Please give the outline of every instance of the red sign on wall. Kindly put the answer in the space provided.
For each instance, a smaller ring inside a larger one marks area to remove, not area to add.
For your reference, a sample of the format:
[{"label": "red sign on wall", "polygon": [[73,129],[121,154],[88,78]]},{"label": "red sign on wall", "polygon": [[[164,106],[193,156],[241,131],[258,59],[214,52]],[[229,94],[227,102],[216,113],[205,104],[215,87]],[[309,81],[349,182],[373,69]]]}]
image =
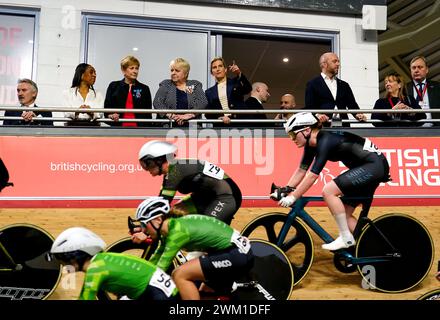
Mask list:
[{"label": "red sign on wall", "polygon": [[[106,201],[105,206],[116,203],[115,200],[130,200],[135,203],[146,197],[158,194],[162,181],[161,177],[152,177],[139,166],[137,159],[138,151],[143,144],[154,138],[112,137],[6,137],[0,137],[0,156],[8,167],[14,187],[4,189],[1,194],[0,201],[3,206],[28,206],[31,200],[37,202],[39,206],[65,206],[74,201],[88,201],[93,200]],[[285,185],[298,165],[303,151],[287,138],[244,137],[236,138],[182,138],[167,139],[178,146],[178,158],[186,157],[204,159],[219,165],[237,182],[246,200],[256,200],[255,204],[261,204],[261,200],[267,200],[271,183]],[[387,157],[391,167],[391,175],[393,180],[380,186],[375,194],[381,197],[408,197],[437,199],[440,205],[439,138],[389,138],[370,138]],[[320,195],[323,186],[347,168],[340,163],[328,162],[316,183],[306,195]]]}]

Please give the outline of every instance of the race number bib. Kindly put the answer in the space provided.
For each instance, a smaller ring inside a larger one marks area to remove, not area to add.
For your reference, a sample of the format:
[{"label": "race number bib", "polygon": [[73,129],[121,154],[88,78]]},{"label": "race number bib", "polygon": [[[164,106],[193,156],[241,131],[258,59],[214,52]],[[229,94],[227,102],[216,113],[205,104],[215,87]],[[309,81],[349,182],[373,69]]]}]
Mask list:
[{"label": "race number bib", "polygon": [[216,179],[221,180],[224,178],[224,170],[217,166],[207,161],[205,161],[204,170],[203,168],[203,173],[208,176]]},{"label": "race number bib", "polygon": [[368,152],[373,152],[379,155],[381,154],[381,152],[376,145],[371,142],[368,138],[365,138],[365,142],[363,148],[363,150],[370,151]]},{"label": "race number bib", "polygon": [[159,269],[157,269],[150,280],[149,286],[150,285],[159,289],[164,292],[167,297],[170,297],[176,287],[170,276],[163,271]]},{"label": "race number bib", "polygon": [[235,244],[238,248],[240,253],[242,253],[247,254],[249,251],[251,247],[249,239],[243,236],[236,230],[234,230],[234,231],[231,238],[231,242]]}]

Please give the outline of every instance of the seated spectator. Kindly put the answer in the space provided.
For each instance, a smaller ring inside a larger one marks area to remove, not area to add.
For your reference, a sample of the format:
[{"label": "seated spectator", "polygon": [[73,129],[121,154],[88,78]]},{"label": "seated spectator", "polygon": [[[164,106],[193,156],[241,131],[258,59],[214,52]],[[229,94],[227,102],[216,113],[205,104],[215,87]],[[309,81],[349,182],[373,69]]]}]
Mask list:
[{"label": "seated spectator", "polygon": [[[250,93],[252,86],[235,62],[227,68],[224,59],[220,57],[216,57],[211,62],[211,73],[215,78],[216,84],[205,91],[208,102],[207,109],[216,110],[245,109],[244,96]],[[237,114],[214,114],[205,114],[206,119],[219,119],[223,121],[223,124],[230,124],[231,118],[233,119],[237,118]],[[227,75],[228,70],[232,72],[235,76],[234,78],[228,78]]]},{"label": "seated spectator", "polygon": [[[396,73],[385,76],[384,83],[386,91],[385,97],[377,100],[373,109],[387,109],[398,110],[421,109],[420,104],[419,106],[413,97],[407,96],[405,86],[400,75]],[[373,123],[374,126],[379,127],[395,127],[418,126],[422,124],[416,121],[424,118],[425,120],[426,116],[424,113],[372,113],[371,119],[383,120],[380,122]]]},{"label": "seated spectator", "polygon": [[66,123],[67,126],[100,126],[100,123],[95,121],[96,119],[103,118],[103,113],[95,112],[88,112],[87,109],[94,108],[103,108],[103,97],[100,92],[95,90],[93,86],[96,80],[96,71],[94,67],[85,63],[80,63],[76,68],[71,87],[63,92],[63,105],[66,107],[84,109],[84,112],[65,112],[64,116],[73,120]]},{"label": "seated spectator", "polygon": [[[128,56],[123,58],[120,64],[122,72],[124,76],[123,80],[114,81],[110,83],[107,89],[104,105],[104,108],[123,109],[152,109],[152,100],[150,90],[148,86],[138,81],[137,78],[139,73],[140,63],[136,57],[132,56]],[[154,124],[147,122],[120,122],[119,119],[152,119],[152,113],[133,113],[127,112],[125,113],[115,113],[107,114],[107,117],[114,121],[109,124],[113,126],[134,127],[142,127],[151,126]]]},{"label": "seated spectator", "polygon": [[[268,98],[270,97],[269,88],[265,83],[261,82],[256,82],[252,84],[252,90],[249,98],[245,102],[246,109],[253,110],[264,110],[263,103],[267,102]],[[242,114],[238,115],[238,119],[247,119],[266,120],[267,118],[266,113],[257,113],[253,114]],[[259,123],[252,123],[252,126],[268,126],[264,123],[257,124]],[[246,127],[250,123],[245,124]]]},{"label": "seated spectator", "polygon": [[29,79],[19,79],[17,86],[17,95],[20,105],[23,107],[29,108],[29,110],[21,111],[20,110],[16,111],[6,110],[4,116],[7,117],[21,117],[21,120],[4,120],[3,125],[37,125],[52,126],[54,121],[40,121],[37,119],[44,117],[52,118],[52,112],[43,111],[43,112],[38,111],[38,107],[35,103],[38,93],[38,89],[37,84],[33,81]]},{"label": "seated spectator", "polygon": [[[429,111],[429,109],[436,109],[440,108],[440,82],[426,78],[429,72],[429,68],[425,57],[421,56],[415,56],[410,62],[410,68],[412,81],[409,82],[406,87],[409,96],[413,97],[423,110]],[[440,113],[432,113],[428,112],[426,115],[426,120],[440,120]],[[440,122],[425,122],[422,127],[440,126]]]},{"label": "seated spectator", "polygon": [[[155,109],[184,110],[205,109],[208,103],[200,81],[194,80],[188,80],[190,65],[184,58],[177,58],[170,63],[170,79],[163,80],[159,85],[159,88],[154,98],[153,104]],[[184,114],[180,113],[173,113],[171,112],[166,114],[167,118],[175,121],[178,126],[188,125],[189,120],[200,117],[201,116],[190,112]],[[159,117],[165,117],[162,113]]]},{"label": "seated spectator", "polygon": [[[300,109],[296,107],[295,96],[292,94],[287,93],[282,96],[280,100],[280,109],[285,110]],[[294,113],[284,113],[280,114],[277,114],[274,119],[275,120],[286,120],[290,118],[293,114]]]}]

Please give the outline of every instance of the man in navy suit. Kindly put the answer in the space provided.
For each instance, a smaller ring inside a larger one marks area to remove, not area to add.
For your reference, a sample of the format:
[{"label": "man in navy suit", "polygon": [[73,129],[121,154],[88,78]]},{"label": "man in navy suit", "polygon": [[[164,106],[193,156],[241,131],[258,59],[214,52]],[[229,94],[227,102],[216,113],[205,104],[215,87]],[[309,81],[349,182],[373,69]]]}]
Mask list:
[{"label": "man in navy suit", "polygon": [[[305,95],[305,109],[359,109],[359,106],[356,101],[352,91],[348,83],[336,77],[339,71],[340,63],[338,56],[332,52],[327,52],[322,55],[319,60],[319,64],[321,69],[321,74],[307,83]],[[335,124],[337,120],[348,119],[348,114],[344,113],[317,113],[316,116],[325,126],[328,126],[331,119]],[[359,121],[366,121],[366,116],[360,112],[352,115]],[[349,127],[349,123],[344,123],[343,126]]]},{"label": "man in navy suit", "polygon": [[[227,68],[224,59],[220,57],[216,57],[211,62],[211,74],[216,78],[216,84],[205,91],[208,102],[206,109],[211,110],[245,109],[244,104],[244,96],[248,94],[252,88],[251,84],[235,63],[235,61]],[[238,118],[236,114],[224,114],[226,113],[216,114],[211,113],[204,116],[208,119],[219,119],[223,121],[223,124],[230,124],[230,120]],[[227,75],[228,70],[232,72],[235,76],[234,78],[228,78]]]},{"label": "man in navy suit", "polygon": [[52,117],[52,112],[42,112],[38,111],[37,105],[35,103],[36,98],[38,94],[38,88],[35,82],[29,79],[19,79],[17,86],[17,96],[20,103],[22,107],[27,107],[29,110],[21,111],[13,111],[9,110],[5,111],[4,116],[17,117],[21,117],[21,120],[4,120],[3,125],[44,125],[49,126],[53,125],[53,121],[39,121],[38,119],[41,117]]},{"label": "man in navy suit", "polygon": [[[412,81],[407,84],[407,91],[409,96],[413,96],[419,104],[422,109],[440,109],[440,83],[435,81],[429,80],[426,78],[429,71],[425,57],[421,56],[416,56],[410,61],[410,66]],[[440,119],[440,113],[426,113],[426,120],[436,119]],[[422,127],[440,126],[439,122],[435,123],[425,123]]]}]

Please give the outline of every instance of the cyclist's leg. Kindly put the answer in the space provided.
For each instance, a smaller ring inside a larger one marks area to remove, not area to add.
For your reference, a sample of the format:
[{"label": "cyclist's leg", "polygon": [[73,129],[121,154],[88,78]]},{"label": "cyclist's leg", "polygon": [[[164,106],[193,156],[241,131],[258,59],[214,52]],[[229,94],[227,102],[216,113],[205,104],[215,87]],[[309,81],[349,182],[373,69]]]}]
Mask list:
[{"label": "cyclist's leg", "polygon": [[230,225],[234,215],[238,209],[234,195],[228,194],[219,195],[211,201],[205,197],[195,194],[187,196],[173,206],[170,213],[176,216],[180,216],[188,214],[200,214],[214,217]]},{"label": "cyclist's leg", "polygon": [[[324,245],[324,249],[334,250],[354,244],[354,239],[349,227],[349,222],[351,227],[355,227],[355,222],[352,217],[355,207],[368,198],[373,196],[374,192],[379,184],[384,179],[384,175],[388,175],[387,168],[385,168],[381,157],[372,156],[370,161],[358,167],[350,169],[340,175],[324,187],[323,192],[323,196],[336,220],[340,231],[341,239],[336,239],[340,245]],[[341,194],[352,199],[340,199]],[[352,211],[349,207],[353,207]],[[347,207],[349,211],[345,211]],[[338,211],[343,209],[344,211]]]},{"label": "cyclist's leg", "polygon": [[351,218],[347,220],[347,216],[353,214],[353,209],[348,212],[345,210],[347,209],[340,197],[342,194],[341,190],[334,180],[333,180],[325,185],[322,192],[323,197],[333,216],[337,224],[339,232],[339,237],[334,241],[332,243],[323,245],[323,249],[335,250],[353,245],[355,244],[353,235],[349,226],[353,222]]},{"label": "cyclist's leg", "polygon": [[234,196],[230,194],[225,194],[223,195],[219,195],[214,199],[203,206],[200,206],[200,212],[201,214],[214,217],[228,224],[230,224],[232,220],[234,215],[238,210]]},{"label": "cyclist's leg", "polygon": [[249,273],[254,263],[254,256],[251,248],[247,253],[241,253],[237,247],[234,246],[227,249],[211,253],[200,258],[200,262],[206,283],[211,289],[229,292],[231,291],[233,282]]},{"label": "cyclist's leg", "polygon": [[200,259],[193,259],[180,266],[172,272],[172,278],[178,289],[182,300],[200,300],[200,296],[198,288],[194,281],[203,281],[205,280],[200,261]]}]

